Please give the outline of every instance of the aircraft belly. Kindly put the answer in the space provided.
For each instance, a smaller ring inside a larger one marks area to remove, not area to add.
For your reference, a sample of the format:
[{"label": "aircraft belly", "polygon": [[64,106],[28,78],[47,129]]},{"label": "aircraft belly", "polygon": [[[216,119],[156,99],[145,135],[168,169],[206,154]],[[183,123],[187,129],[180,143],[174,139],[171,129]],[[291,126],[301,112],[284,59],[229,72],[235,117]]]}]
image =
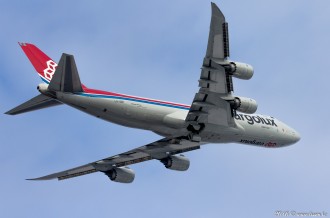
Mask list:
[{"label": "aircraft belly", "polygon": [[213,124],[209,124],[205,126],[203,130],[200,134],[201,137],[203,142],[210,143],[226,143],[235,142],[237,138],[238,137],[244,134],[244,129],[239,126],[234,127],[236,126],[231,127],[218,125]]},{"label": "aircraft belly", "polygon": [[122,100],[109,98],[99,98],[67,93],[58,93],[57,96],[58,100],[73,107],[98,118],[103,119],[110,122],[129,127],[150,130],[162,135],[168,135],[173,133],[173,128],[169,126],[170,127],[164,127],[164,117],[169,114],[173,113],[179,110],[179,109],[145,103],[126,100]]},{"label": "aircraft belly", "polygon": [[[84,112],[110,122],[129,127],[150,130],[160,135],[167,137],[174,136],[178,134],[184,135],[187,131],[185,125],[184,118],[188,111],[175,108],[127,100],[122,100],[110,98],[92,97],[67,93],[57,93],[58,100]],[[209,143],[223,143],[236,142],[244,144],[256,145],[261,146],[270,145],[269,147],[273,145],[280,146],[285,143],[285,137],[282,141],[281,135],[278,131],[277,125],[281,125],[279,121],[275,123],[256,123],[249,122],[249,115],[243,120],[235,120],[236,126],[231,127],[212,124],[206,125],[200,135],[202,141]],[[269,119],[264,117],[264,120]]]}]

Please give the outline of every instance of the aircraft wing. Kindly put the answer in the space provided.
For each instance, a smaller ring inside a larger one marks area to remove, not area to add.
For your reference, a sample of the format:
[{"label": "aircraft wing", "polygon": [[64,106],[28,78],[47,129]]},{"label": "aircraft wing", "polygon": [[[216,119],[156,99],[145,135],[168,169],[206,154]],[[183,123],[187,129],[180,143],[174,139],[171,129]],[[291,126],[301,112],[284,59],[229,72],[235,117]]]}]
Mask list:
[{"label": "aircraft wing", "polygon": [[176,138],[170,139],[164,138],[155,142],[139,147],[123,153],[113,156],[94,162],[74,168],[60,172],[41,177],[27,180],[47,180],[56,179],[61,180],[71,178],[88,174],[96,172],[107,172],[114,168],[126,166],[150,160],[154,159],[161,160],[173,155],[193,150],[200,148],[200,143],[196,142],[192,142],[186,139],[180,138]]},{"label": "aircraft wing", "polygon": [[226,72],[225,64],[230,64],[226,59],[229,55],[229,49],[228,26],[222,13],[218,7],[212,2],[212,15],[207,50],[203,63],[199,84],[200,89],[195,96],[189,112],[186,118],[186,122],[190,124],[190,129],[192,132],[197,131],[201,128],[201,125],[213,124],[217,125],[228,126],[234,125],[233,116],[235,112],[230,105],[230,101],[235,99],[230,95],[233,90],[232,75]]}]

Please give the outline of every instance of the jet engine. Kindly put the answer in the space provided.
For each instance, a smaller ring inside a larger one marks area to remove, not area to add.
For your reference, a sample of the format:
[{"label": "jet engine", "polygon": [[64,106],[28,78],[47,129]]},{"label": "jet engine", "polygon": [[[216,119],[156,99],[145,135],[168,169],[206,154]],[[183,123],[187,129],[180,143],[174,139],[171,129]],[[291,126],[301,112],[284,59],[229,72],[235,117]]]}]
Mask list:
[{"label": "jet engine", "polygon": [[182,155],[178,156],[173,156],[175,155],[171,156],[170,156],[161,160],[160,161],[164,164],[166,168],[173,170],[181,171],[185,171],[189,168],[190,164],[190,163],[189,159]]},{"label": "jet engine", "polygon": [[135,177],[135,175],[134,171],[127,167],[116,167],[108,171],[104,172],[110,179],[112,181],[122,183],[132,183]]},{"label": "jet engine", "polygon": [[240,112],[246,113],[248,114],[252,114],[256,112],[258,106],[256,101],[253,99],[245,97],[235,97],[234,100],[229,101],[232,109],[234,109]]},{"label": "jet engine", "polygon": [[241,79],[247,80],[251,79],[254,73],[254,70],[252,66],[248,64],[237,62],[230,62],[230,63],[223,66],[225,68],[226,72],[233,76],[234,77]]}]

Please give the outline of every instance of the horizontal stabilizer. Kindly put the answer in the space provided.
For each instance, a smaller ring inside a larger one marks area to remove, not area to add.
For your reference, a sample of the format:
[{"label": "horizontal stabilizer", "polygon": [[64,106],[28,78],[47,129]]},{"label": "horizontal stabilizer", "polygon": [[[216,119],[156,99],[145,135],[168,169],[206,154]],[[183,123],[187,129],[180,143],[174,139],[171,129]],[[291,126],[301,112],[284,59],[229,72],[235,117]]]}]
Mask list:
[{"label": "horizontal stabilizer", "polygon": [[63,53],[54,74],[52,79],[50,82],[48,89],[52,91],[69,92],[73,93],[78,92],[83,92],[83,91],[79,76],[73,55],[69,55]]},{"label": "horizontal stabilizer", "polygon": [[6,112],[5,114],[12,115],[14,115],[32,111],[41,109],[45,108],[62,104],[62,103],[59,102],[51,98],[41,94],[37,96],[18,106]]}]

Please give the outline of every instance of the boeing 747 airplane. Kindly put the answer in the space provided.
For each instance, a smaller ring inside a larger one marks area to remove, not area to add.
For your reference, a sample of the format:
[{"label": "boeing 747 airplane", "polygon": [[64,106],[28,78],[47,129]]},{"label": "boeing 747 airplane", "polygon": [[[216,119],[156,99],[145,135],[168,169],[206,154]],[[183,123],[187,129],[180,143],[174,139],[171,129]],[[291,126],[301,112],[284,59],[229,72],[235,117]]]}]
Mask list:
[{"label": "boeing 747 airplane", "polygon": [[203,61],[199,82],[199,89],[193,98],[191,105],[182,104],[98,90],[89,88],[81,83],[73,55],[63,54],[58,64],[31,43],[19,43],[21,47],[44,82],[38,85],[39,95],[5,113],[14,115],[53,106],[64,104],[106,121],[129,127],[153,131],[162,137],[161,139],[126,152],[71,169],[37,178],[31,180],[67,179],[96,172],[101,172],[108,176],[112,181],[123,183],[130,183],[134,180],[135,172],[127,166],[145,161],[158,160],[167,168],[173,170],[184,171],[189,168],[190,162],[182,153],[198,149],[203,145],[209,143],[238,143],[269,148],[278,148],[296,143],[301,138],[295,130],[279,120],[271,116],[254,114],[257,109],[257,102],[250,98],[233,95],[233,77],[244,80],[248,80],[252,77],[254,72],[252,66],[244,63],[234,62],[229,59],[229,48],[228,25],[223,14],[216,5],[212,3],[212,13],[208,43],[205,57]]}]

